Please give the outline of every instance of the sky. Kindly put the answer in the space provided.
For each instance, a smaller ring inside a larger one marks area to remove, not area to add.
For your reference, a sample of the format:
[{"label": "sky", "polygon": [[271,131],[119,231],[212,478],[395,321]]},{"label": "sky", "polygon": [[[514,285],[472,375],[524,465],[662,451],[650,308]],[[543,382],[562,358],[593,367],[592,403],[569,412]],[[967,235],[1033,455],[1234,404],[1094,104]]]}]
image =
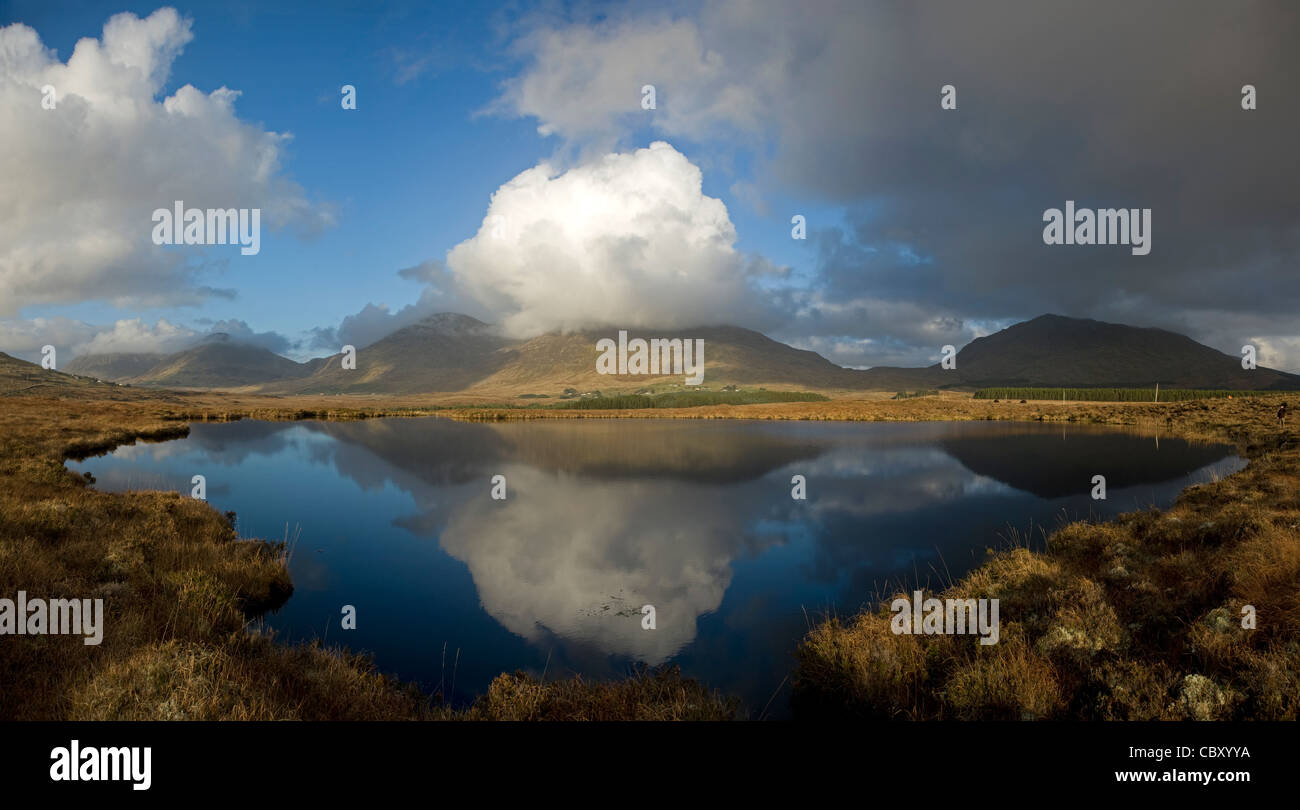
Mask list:
[{"label": "sky", "polygon": [[[1300,372],[1300,163],[1294,156],[1300,6],[1284,2],[952,2],[476,3],[79,2],[0,0],[0,350],[30,360],[54,344],[62,357],[109,351],[176,351],[219,331],[300,360],[366,344],[433,312],[469,313],[516,337],[599,326],[669,330],[724,323],[750,327],[848,366],[929,365],[954,346],[1046,312],[1176,330],[1233,355],[1252,342],[1263,365]],[[1043,213],[1070,200],[1081,208],[1151,208],[1151,253],[1136,256],[1124,245],[1045,245]],[[236,245],[155,245],[153,213],[181,199],[186,207],[259,209],[260,251],[244,256]],[[1255,87],[1255,109],[1242,109],[1245,84]],[[941,105],[945,84],[954,87],[955,110]],[[355,110],[343,106],[343,86],[355,87]]]}]

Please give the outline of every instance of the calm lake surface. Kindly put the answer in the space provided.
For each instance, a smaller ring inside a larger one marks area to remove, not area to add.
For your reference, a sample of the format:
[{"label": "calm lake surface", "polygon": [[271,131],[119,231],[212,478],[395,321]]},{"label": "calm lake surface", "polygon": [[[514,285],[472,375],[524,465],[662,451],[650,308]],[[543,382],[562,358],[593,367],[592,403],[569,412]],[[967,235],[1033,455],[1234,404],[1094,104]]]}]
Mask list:
[{"label": "calm lake surface", "polygon": [[[1172,504],[1180,489],[1244,467],[1229,446],[1192,444],[1096,427],[984,422],[870,423],[588,419],[468,424],[434,417],[353,422],[273,422],[195,423],[186,439],[127,447],[67,466],[94,474],[99,490],[171,489],[190,494],[192,475],[206,476],[208,501],[220,511],[235,511],[241,537],[299,537],[290,566],[296,592],[265,621],[285,642],[317,638],[373,653],[379,668],[466,704],[503,670],[603,678],[625,676],[637,663],[678,663],[686,674],[745,699],[753,714],[787,715],[792,652],[810,622],[830,611],[851,615],[893,584],[941,584],[979,564],[985,550],[1070,519]],[[1108,500],[1091,500],[1092,475],[1106,475]],[[641,606],[655,605],[657,629],[642,630]],[[341,630],[343,605],[356,606],[357,629]],[[790,497],[794,475],[806,477],[807,500]],[[494,475],[506,476],[507,499],[490,497]]]}]

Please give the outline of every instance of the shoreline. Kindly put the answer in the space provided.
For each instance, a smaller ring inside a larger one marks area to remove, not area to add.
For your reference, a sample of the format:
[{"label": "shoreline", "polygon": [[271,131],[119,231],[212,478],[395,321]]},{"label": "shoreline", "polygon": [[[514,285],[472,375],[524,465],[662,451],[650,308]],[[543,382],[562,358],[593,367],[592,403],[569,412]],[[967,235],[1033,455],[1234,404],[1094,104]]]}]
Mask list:
[{"label": "shoreline", "polygon": [[[519,411],[407,400],[343,408],[319,398],[275,402],[227,395],[133,396],[124,399],[50,398],[27,394],[0,399],[0,425],[6,429],[6,448],[44,434],[2,470],[7,492],[0,508],[14,510],[11,492],[41,484],[99,514],[144,506],[151,513],[182,513],[205,528],[210,566],[227,590],[209,603],[193,599],[200,626],[229,627],[256,618],[243,609],[273,602],[275,588],[291,590],[280,544],[242,540],[236,552],[221,531],[224,519],[209,505],[189,503],[173,493],[99,493],[65,470],[64,461],[103,453],[136,441],[163,441],[189,434],[185,421],[352,419],[431,416],[478,422],[544,418],[653,418],[851,421],[965,421],[1056,422],[1150,429],[1166,436],[1232,443],[1247,462],[1245,469],[1214,484],[1188,487],[1169,511],[1177,510],[1192,490],[1211,490],[1238,476],[1258,474],[1257,461],[1281,455],[1293,471],[1297,454],[1291,434],[1261,421],[1273,398],[1167,403],[1000,403],[962,398],[862,400],[620,411]],[[181,717],[326,718],[526,719],[629,718],[721,719],[740,715],[739,704],[671,671],[643,673],[623,681],[590,684],[579,679],[541,684],[520,673],[500,676],[474,706],[456,712],[375,671],[367,660],[317,644],[283,647],[254,632],[230,639],[168,637],[156,631],[142,632],[105,667],[66,662],[79,673],[66,684],[71,697],[36,700],[49,714],[19,713],[9,699],[0,704],[0,716],[82,719],[89,717],[159,717],[138,692],[141,675],[163,667],[194,681],[220,673],[237,681],[238,700],[210,695]],[[929,716],[944,698],[924,694],[927,682],[948,683],[957,669],[918,669],[882,675],[875,669],[919,643],[911,636],[880,639],[870,611],[845,624],[834,618],[818,623],[799,645],[793,715],[818,715],[829,709],[872,716]],[[1020,565],[1053,562],[1052,542],[1043,553],[1012,550],[979,565],[949,591],[1007,567],[1007,556]],[[1013,650],[1031,674],[1062,665],[1012,631],[1002,649]],[[969,697],[960,711],[938,712],[941,717],[1007,716],[1004,705],[984,694],[984,703]],[[285,696],[259,694],[258,679],[271,671],[290,682]],[[191,581],[162,585],[181,604],[204,588]],[[955,661],[963,653],[942,643],[921,652]],[[1063,716],[1043,702],[1018,716]],[[5,530],[0,533],[0,553],[24,543]],[[221,661],[205,675],[199,663],[207,653]],[[101,552],[112,559],[114,540],[100,537]],[[862,673],[875,673],[872,686],[863,692]],[[170,690],[189,689],[178,674]],[[203,580],[205,571],[188,570],[182,575]],[[896,689],[883,704],[881,684]],[[1284,656],[1281,668],[1290,673],[1295,662]],[[64,479],[48,468],[53,455]],[[350,709],[334,698],[350,693]]]}]

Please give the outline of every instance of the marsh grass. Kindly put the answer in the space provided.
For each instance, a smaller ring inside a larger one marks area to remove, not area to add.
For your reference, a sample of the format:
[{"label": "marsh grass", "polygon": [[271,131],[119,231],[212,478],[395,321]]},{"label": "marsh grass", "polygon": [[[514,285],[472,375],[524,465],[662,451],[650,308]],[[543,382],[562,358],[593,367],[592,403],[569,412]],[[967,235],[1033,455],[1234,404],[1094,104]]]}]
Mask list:
[{"label": "marsh grass", "polygon": [[1174,402],[1192,400],[1224,398],[1228,399],[1270,395],[1265,391],[1210,389],[1186,389],[1124,388],[1032,388],[995,387],[977,390],[973,395],[974,399],[1049,400],[1063,400],[1085,402]]},{"label": "marsh grass", "polygon": [[186,436],[181,414],[224,420],[248,417],[294,419],[325,413],[336,418],[427,414],[422,408],[357,410],[301,408],[193,409],[193,398],[175,402],[150,391],[135,400],[87,400],[76,397],[8,396],[0,400],[0,595],[12,599],[19,589],[41,598],[103,598],[103,643],[88,647],[81,636],[6,636],[0,639],[0,719],[77,720],[675,719],[718,719],[735,716],[737,706],[672,670],[643,672],[625,681],[602,683],[573,679],[542,684],[521,675],[503,675],[467,709],[455,709],[377,672],[369,658],[319,643],[292,645],[276,643],[257,618],[293,592],[287,569],[301,533],[287,525],[282,541],[239,539],[232,516],[181,493],[159,491],[101,492],[63,466],[64,459],[107,452],[120,445]]},{"label": "marsh grass", "polygon": [[[1300,715],[1300,449],[1295,436],[1267,418],[1276,404],[1220,400],[1169,406],[1163,425],[1178,425],[1187,436],[1234,439],[1251,460],[1243,471],[1187,488],[1169,510],[1148,509],[1125,514],[1110,522],[1074,521],[1047,535],[1045,551],[1034,553],[1017,537],[958,582],[931,594],[943,598],[999,598],[1002,641],[982,647],[975,636],[894,636],[888,610],[879,605],[847,620],[832,618],[811,629],[800,646],[794,684],[796,716],[913,719],[1296,720]],[[1242,629],[1243,607],[1256,609],[1257,629]]]},{"label": "marsh grass", "polygon": [[675,666],[656,669],[642,668],[622,680],[603,682],[589,682],[579,677],[547,682],[521,672],[500,675],[492,681],[486,693],[465,711],[437,713],[450,719],[521,721],[547,720],[594,721],[648,720],[653,721],[734,720],[744,716],[739,700],[725,697],[692,679],[684,678]]},{"label": "marsh grass", "polygon": [[[599,411],[495,408],[409,398],[389,403],[346,398],[284,399],[75,388],[51,396],[45,384],[15,389],[0,399],[0,594],[105,599],[104,643],[85,647],[80,637],[8,636],[0,644],[0,719],[718,719],[743,715],[736,703],[671,670],[646,671],[617,682],[540,681],[519,673],[502,675],[469,708],[456,710],[376,672],[369,660],[341,649],[276,643],[257,627],[256,617],[292,593],[286,566],[295,545],[288,529],[282,542],[239,539],[231,519],[204,503],[173,492],[100,493],[63,466],[64,458],[89,456],[137,441],[162,441],[188,434],[187,421],[442,415],[462,419],[569,418],[663,418],[912,421],[949,420],[1042,421],[1120,425],[1156,435],[1235,443],[1252,461],[1243,472],[1188,489],[1171,510],[1134,512],[1110,523],[1076,522],[1052,532],[1041,554],[1024,547],[1003,548],[959,582],[940,584],[946,595],[1001,598],[1002,643],[981,648],[973,638],[893,636],[880,610],[813,623],[799,651],[793,689],[795,716],[925,718],[1296,718],[1300,678],[1300,450],[1294,435],[1275,424],[1276,397],[1167,403],[1003,403],[946,395],[903,400],[840,398],[824,401]],[[1242,631],[1238,617],[1247,603],[1258,610],[1258,630]]]}]

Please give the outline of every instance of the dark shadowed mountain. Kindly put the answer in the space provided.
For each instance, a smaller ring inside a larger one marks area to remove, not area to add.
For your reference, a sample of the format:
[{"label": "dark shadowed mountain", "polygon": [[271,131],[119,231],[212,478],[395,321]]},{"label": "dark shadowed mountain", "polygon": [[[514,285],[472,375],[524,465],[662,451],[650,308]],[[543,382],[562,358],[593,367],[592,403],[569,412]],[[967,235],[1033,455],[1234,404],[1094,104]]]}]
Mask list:
[{"label": "dark shadowed mountain", "polygon": [[885,388],[923,387],[974,388],[1001,386],[1082,387],[1154,387],[1157,383],[1166,388],[1289,390],[1300,388],[1300,376],[1261,367],[1251,370],[1242,369],[1240,356],[1228,355],[1173,332],[1053,315],[1044,315],[971,342],[956,355],[956,369],[944,370],[938,364],[922,369],[874,368],[864,373]]},{"label": "dark shadowed mountain", "polygon": [[[934,388],[966,390],[994,386],[1095,387],[1148,387],[1300,390],[1300,376],[1263,368],[1242,370],[1240,360],[1170,331],[1045,315],[971,342],[957,354],[956,369],[879,367],[863,371],[841,368],[814,352],[797,349],[747,329],[731,326],[629,330],[629,338],[684,338],[704,340],[705,386],[712,391],[727,385],[837,390],[911,390]],[[467,316],[444,312],[399,330],[357,351],[355,369],[342,368],[342,353],[300,364],[263,349],[217,337],[191,349],[148,362],[148,355],[113,355],[80,357],[69,368],[102,379],[171,387],[231,388],[253,386],[267,393],[292,394],[464,392],[489,397],[512,397],[527,393],[555,396],[568,387],[581,391],[628,392],[653,384],[684,384],[684,374],[636,375],[601,375],[596,372],[597,342],[603,338],[617,339],[617,328],[542,335],[525,341],[503,337],[487,324]]]}]

